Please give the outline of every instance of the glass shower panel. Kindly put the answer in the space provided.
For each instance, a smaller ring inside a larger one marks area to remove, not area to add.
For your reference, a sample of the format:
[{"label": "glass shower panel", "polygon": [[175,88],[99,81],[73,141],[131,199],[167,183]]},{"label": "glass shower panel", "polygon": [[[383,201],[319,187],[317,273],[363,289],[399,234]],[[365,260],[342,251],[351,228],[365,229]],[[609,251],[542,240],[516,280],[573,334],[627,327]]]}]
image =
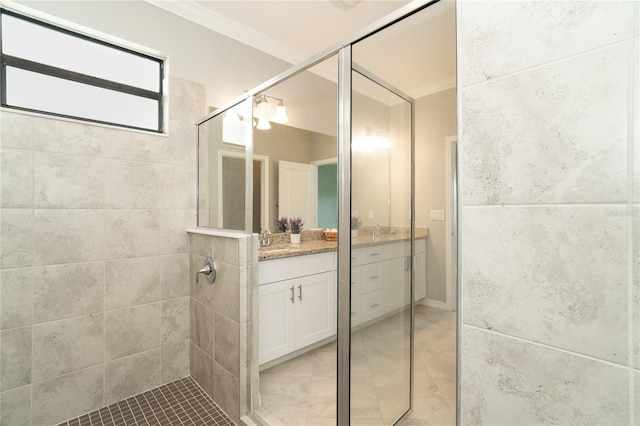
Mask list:
[{"label": "glass shower panel", "polygon": [[250,121],[250,104],[244,102],[212,117],[198,126],[198,178],[199,182],[198,207],[198,226],[236,230],[245,230],[246,206],[246,149],[248,136],[247,126]]},{"label": "glass shower panel", "polygon": [[352,195],[351,304],[351,406],[350,413],[352,422],[376,418],[382,424],[392,424],[404,416],[411,408],[412,283],[411,200],[412,146],[411,103],[384,86],[376,77],[354,65],[352,99]]},{"label": "glass shower panel", "polygon": [[[336,368],[337,351],[336,336],[336,241],[325,241],[323,228],[336,228],[337,208],[337,122],[338,93],[337,84],[337,60],[334,54],[314,66],[259,90],[254,105],[256,126],[253,133],[253,159],[264,161],[268,168],[268,176],[265,181],[268,222],[272,232],[270,245],[259,248],[257,303],[258,353],[255,362],[259,363],[258,385],[260,397],[252,407],[252,414],[260,424],[279,425],[299,425],[336,424],[337,379]],[[278,229],[274,221],[284,217],[300,217],[304,224],[301,244],[290,244],[290,234]],[[276,109],[280,103],[286,106],[288,123],[278,119]],[[318,168],[323,168],[322,183],[319,178]]]}]

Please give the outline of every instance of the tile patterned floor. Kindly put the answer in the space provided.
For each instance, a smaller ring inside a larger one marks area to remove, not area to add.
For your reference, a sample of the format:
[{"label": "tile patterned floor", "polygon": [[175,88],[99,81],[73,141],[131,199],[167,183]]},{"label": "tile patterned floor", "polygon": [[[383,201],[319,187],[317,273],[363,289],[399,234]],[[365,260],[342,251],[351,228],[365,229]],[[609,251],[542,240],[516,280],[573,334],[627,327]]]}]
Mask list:
[{"label": "tile patterned floor", "polygon": [[[335,342],[322,347],[264,371],[260,375],[260,386],[262,405],[256,412],[269,426],[335,425],[336,353]],[[405,368],[397,362],[397,352],[391,349],[405,344],[398,324],[406,324],[404,318],[399,314],[378,323],[373,327],[359,330],[352,339],[352,389],[358,389],[352,395],[352,425],[364,425],[371,426],[392,424],[399,404],[404,404],[403,395],[406,385],[400,372]],[[416,310],[415,325],[415,343],[414,410],[402,425],[455,425],[456,359],[456,320],[455,313],[419,305]]]},{"label": "tile patterned floor", "polygon": [[105,426],[164,425],[170,426],[187,425],[227,426],[235,424],[227,416],[199,386],[190,376],[167,384],[71,420],[62,423],[58,426],[92,426],[96,425]]}]

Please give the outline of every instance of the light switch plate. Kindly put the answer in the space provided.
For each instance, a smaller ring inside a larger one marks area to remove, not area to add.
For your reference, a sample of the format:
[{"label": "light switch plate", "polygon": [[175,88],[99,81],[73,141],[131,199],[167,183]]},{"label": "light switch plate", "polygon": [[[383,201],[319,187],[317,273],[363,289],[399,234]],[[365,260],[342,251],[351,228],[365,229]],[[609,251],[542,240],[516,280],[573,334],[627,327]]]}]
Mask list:
[{"label": "light switch plate", "polygon": [[430,213],[431,220],[436,221],[445,221],[444,210],[431,210]]},{"label": "light switch plate", "polygon": [[372,219],[374,218],[374,214],[373,210],[368,210],[368,219]]}]

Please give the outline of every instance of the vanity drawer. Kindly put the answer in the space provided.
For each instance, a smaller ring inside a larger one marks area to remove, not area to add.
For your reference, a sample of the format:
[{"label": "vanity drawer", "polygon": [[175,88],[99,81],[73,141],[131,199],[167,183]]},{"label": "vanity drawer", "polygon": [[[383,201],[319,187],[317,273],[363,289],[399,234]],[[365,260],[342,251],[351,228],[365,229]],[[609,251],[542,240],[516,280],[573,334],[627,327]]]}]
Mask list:
[{"label": "vanity drawer", "polygon": [[362,248],[362,263],[365,264],[371,263],[378,262],[385,260],[385,247],[383,244],[374,245]]},{"label": "vanity drawer", "polygon": [[383,288],[383,269],[382,264],[378,263],[361,266],[362,270],[361,282],[362,286],[360,289],[362,294],[366,293]]},{"label": "vanity drawer", "polygon": [[361,295],[362,317],[362,322],[366,322],[376,318],[383,314],[383,290],[379,290],[368,293]]}]

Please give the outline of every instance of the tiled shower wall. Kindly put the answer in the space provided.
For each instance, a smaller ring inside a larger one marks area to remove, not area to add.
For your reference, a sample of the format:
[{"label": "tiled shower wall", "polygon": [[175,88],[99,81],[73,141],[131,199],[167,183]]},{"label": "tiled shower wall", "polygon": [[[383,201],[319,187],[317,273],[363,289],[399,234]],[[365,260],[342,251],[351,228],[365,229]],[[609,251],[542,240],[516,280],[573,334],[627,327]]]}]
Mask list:
[{"label": "tiled shower wall", "polygon": [[462,273],[461,424],[640,424],[640,252],[640,195],[638,125],[639,2],[458,2],[462,164]]},{"label": "tiled shower wall", "polygon": [[[257,274],[257,236],[230,231],[202,232],[189,233],[191,308],[191,375],[236,424],[240,424],[240,418],[249,412],[252,398],[257,398],[249,392],[257,392],[258,365],[257,360]],[[197,278],[197,271],[202,268],[207,257],[214,257],[218,268],[217,279],[212,285],[201,275]]]},{"label": "tiled shower wall", "polygon": [[47,425],[73,417],[189,374],[189,329],[188,238],[186,230],[196,225],[196,158],[195,121],[205,113],[203,86],[173,77],[169,85],[169,136],[157,135],[1,111],[0,226],[0,425]]}]

